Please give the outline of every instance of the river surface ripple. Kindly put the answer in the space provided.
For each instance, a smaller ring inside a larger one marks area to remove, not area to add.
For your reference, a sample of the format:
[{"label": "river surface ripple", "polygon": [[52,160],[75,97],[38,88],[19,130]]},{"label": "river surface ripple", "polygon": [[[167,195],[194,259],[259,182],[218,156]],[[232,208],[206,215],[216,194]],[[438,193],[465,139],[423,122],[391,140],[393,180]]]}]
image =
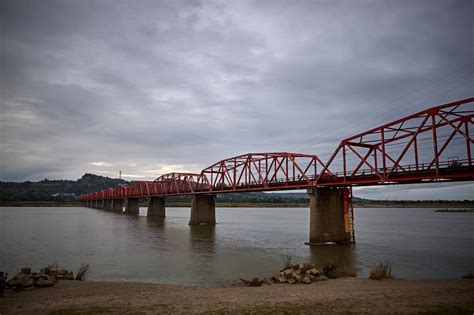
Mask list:
[{"label": "river surface ripple", "polygon": [[141,208],[139,216],[122,215],[101,210],[79,207],[0,207],[0,271],[7,271],[12,275],[25,265],[37,269],[54,261],[58,261],[61,267],[77,270],[82,263],[90,263],[92,271],[89,280],[154,282],[175,284],[224,285],[238,281],[239,277],[270,276],[278,270],[288,255],[295,261],[311,261],[320,265],[331,262],[348,269],[356,269],[358,276],[366,276],[370,267],[381,261],[392,263],[395,276],[408,279],[431,278],[459,278],[464,274],[474,270],[474,213],[435,213],[434,209],[402,208],[355,208],[356,245],[344,245],[310,247],[303,244],[308,240],[309,208],[216,208],[216,218],[218,223],[215,227],[201,226],[188,226],[190,208],[167,208],[167,217],[163,219],[147,219],[146,208]]}]

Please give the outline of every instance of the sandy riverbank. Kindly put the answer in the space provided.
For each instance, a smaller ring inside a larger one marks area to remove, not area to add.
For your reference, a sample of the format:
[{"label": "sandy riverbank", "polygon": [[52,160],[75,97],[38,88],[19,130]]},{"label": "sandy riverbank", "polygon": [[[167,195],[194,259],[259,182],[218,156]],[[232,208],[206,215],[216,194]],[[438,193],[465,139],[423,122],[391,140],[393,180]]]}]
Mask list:
[{"label": "sandy riverbank", "polygon": [[357,278],[346,278],[315,283],[308,285],[268,285],[256,288],[240,287],[210,287],[165,285],[161,284],[63,281],[53,287],[15,293],[9,292],[6,297],[0,300],[0,314],[6,314],[88,314],[113,314],[214,313],[290,313],[372,313],[417,313],[421,312],[440,313],[472,314],[474,310],[474,280],[389,280],[379,281]]}]

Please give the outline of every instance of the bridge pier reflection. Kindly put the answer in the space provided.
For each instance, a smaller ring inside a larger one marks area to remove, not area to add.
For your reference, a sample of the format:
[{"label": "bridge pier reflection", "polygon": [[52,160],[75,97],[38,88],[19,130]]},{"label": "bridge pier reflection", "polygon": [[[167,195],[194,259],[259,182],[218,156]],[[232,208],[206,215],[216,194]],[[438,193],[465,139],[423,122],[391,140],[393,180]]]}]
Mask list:
[{"label": "bridge pier reflection", "polygon": [[341,244],[337,246],[310,246],[311,262],[320,268],[324,268],[326,266],[330,264],[335,265],[339,271],[347,272],[351,274],[355,274],[357,272],[356,267],[356,261],[357,259],[355,249],[356,244]]}]

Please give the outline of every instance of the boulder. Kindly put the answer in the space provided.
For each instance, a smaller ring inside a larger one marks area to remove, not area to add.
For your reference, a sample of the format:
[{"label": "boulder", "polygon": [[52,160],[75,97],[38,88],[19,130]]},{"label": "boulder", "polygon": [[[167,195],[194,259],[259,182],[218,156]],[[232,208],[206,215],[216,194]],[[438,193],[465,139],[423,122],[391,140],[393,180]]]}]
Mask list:
[{"label": "boulder", "polygon": [[56,281],[54,277],[50,276],[49,275],[45,281],[44,279],[44,286],[46,286],[46,287],[54,285]]},{"label": "boulder", "polygon": [[288,270],[284,270],[282,273],[282,276],[286,278],[287,279],[291,277],[293,272],[291,269],[286,269]]},{"label": "boulder", "polygon": [[41,269],[40,273],[45,274],[45,275],[49,274],[51,268],[50,267],[46,267],[42,269]]},{"label": "boulder", "polygon": [[287,282],[287,279],[283,277],[279,277],[281,278],[278,278],[278,282],[280,283],[284,283]]},{"label": "boulder", "polygon": [[287,278],[287,282],[290,284],[295,284],[296,282],[297,281],[293,278],[289,278],[288,280]]},{"label": "boulder", "polygon": [[66,271],[66,273],[64,273],[63,278],[65,280],[73,280],[74,278],[73,271]]},{"label": "boulder", "polygon": [[328,279],[328,277],[324,276],[319,276],[315,278],[315,281],[327,281]]},{"label": "boulder", "polygon": [[33,278],[24,278],[20,283],[21,287],[25,288],[28,287],[32,286],[34,285],[34,281]]},{"label": "boulder", "polygon": [[12,279],[10,279],[7,283],[7,284],[9,287],[13,287],[20,283],[21,281],[20,279],[14,278]]},{"label": "boulder", "polygon": [[301,281],[301,282],[305,284],[309,284],[311,283],[311,279],[307,276],[304,276]]},{"label": "boulder", "polygon": [[41,287],[45,286],[45,281],[47,281],[43,278],[39,278],[35,283],[36,286]]},{"label": "boulder", "polygon": [[20,273],[26,275],[32,274],[31,273],[31,268],[23,267],[25,268],[22,268]]},{"label": "boulder", "polygon": [[315,268],[313,268],[307,271],[311,272],[308,274],[314,275],[312,276],[316,276],[321,275],[321,272]]},{"label": "boulder", "polygon": [[298,284],[299,283],[300,283],[302,279],[302,278],[299,274],[295,276],[294,278]]},{"label": "boulder", "polygon": [[22,280],[28,275],[20,273],[16,275],[15,274],[14,278],[20,280]]}]

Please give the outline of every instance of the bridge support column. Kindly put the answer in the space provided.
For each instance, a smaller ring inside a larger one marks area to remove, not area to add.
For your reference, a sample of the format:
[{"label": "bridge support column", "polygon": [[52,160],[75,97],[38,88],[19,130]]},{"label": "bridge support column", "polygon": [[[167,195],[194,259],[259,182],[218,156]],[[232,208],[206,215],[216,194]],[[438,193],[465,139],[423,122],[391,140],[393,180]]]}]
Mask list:
[{"label": "bridge support column", "polygon": [[165,209],[165,198],[163,197],[150,197],[148,203],[148,207],[147,216],[150,217],[165,217],[166,212]]},{"label": "bridge support column", "polygon": [[350,199],[349,189],[340,187],[322,188],[311,187],[307,189],[310,197],[310,232],[308,245],[318,245],[330,242],[339,243],[349,243],[353,241],[353,234],[351,217],[352,209],[349,209],[350,205]]},{"label": "bridge support column", "polygon": [[113,204],[112,206],[113,201],[111,199],[107,199],[105,200],[104,201],[104,210],[106,210],[111,211],[112,209]]},{"label": "bridge support column", "polygon": [[113,199],[112,202],[112,209],[110,209],[114,212],[122,213],[123,211],[123,200],[121,199]]},{"label": "bridge support column", "polygon": [[192,225],[216,225],[215,214],[215,195],[193,195],[192,197],[191,212],[189,224]]},{"label": "bridge support column", "polygon": [[103,199],[101,200],[100,200],[99,204],[99,208],[103,210],[107,209],[106,208],[106,201],[107,200]]},{"label": "bridge support column", "polygon": [[125,210],[126,214],[131,214],[138,215],[139,213],[139,199],[137,198],[128,198],[126,201],[126,206]]}]

